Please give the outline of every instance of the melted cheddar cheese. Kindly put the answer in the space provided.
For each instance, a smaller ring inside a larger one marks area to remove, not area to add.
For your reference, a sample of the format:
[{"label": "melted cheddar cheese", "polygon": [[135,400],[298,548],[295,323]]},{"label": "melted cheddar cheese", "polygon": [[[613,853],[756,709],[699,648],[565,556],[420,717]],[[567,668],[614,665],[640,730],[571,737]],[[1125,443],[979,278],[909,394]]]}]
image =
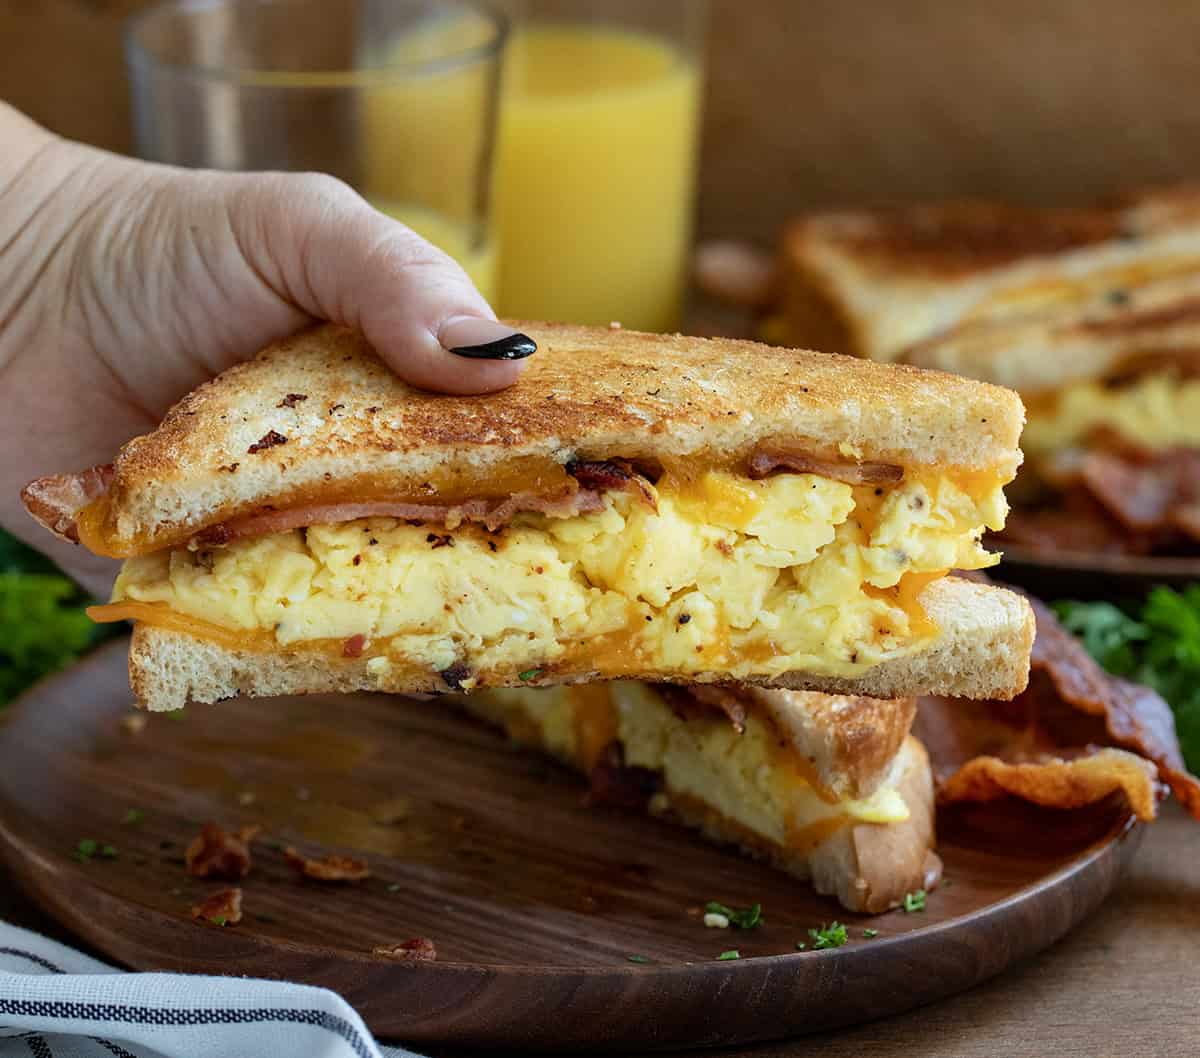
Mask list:
[{"label": "melted cheddar cheese", "polygon": [[961,487],[948,477],[906,480],[889,488],[857,487],[812,474],[779,474],[761,481],[712,470],[681,483],[666,475],[657,487],[657,511],[627,493],[609,493],[600,512],[562,519],[527,513],[496,534],[468,524],[452,532],[382,517],[277,533],[199,552],[181,548],[129,559],[115,585],[114,602],[138,611],[100,608],[99,618],[134,617],[202,635],[214,627],[245,649],[299,650],[362,637],[363,651],[380,674],[397,664],[441,671],[460,663],[486,683],[489,674],[513,675],[517,667],[584,664],[604,677],[652,671],[681,676],[715,669],[734,676],[773,675],[803,667],[815,673],[851,676],[879,663],[923,648],[936,632],[917,600],[922,584],[952,568],[976,569],[996,561],[979,546],[981,532],[1002,527],[1006,508],[999,482]]}]

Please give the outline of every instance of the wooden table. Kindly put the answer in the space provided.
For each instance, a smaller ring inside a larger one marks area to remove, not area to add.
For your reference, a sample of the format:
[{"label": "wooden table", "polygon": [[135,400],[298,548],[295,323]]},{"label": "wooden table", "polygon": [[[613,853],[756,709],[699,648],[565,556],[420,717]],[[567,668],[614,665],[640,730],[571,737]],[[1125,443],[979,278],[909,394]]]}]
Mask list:
[{"label": "wooden table", "polygon": [[[1063,942],[1024,965],[968,993],[915,1012],[842,1032],[757,1047],[737,1053],[742,1058],[843,1058],[902,1056],[909,1058],[994,1058],[999,1055],[1053,1055],[1062,1058],[1200,1055],[1200,828],[1171,803],[1148,833],[1131,873],[1107,905]],[[72,941],[43,917],[0,874],[0,917]],[[705,1052],[733,1058],[734,1052]]]}]

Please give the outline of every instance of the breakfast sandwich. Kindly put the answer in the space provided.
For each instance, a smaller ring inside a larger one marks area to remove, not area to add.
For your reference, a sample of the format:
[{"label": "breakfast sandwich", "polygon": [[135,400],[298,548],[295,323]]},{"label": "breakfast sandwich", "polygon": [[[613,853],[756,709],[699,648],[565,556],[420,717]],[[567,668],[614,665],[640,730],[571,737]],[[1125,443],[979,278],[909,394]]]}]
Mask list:
[{"label": "breakfast sandwich", "polygon": [[470,398],[418,392],[396,378],[355,331],[323,325],[286,340],[202,386],[171,410],[157,429],[126,444],[112,465],[33,482],[22,494],[32,515],[59,535],[125,561],[109,604],[90,611],[100,621],[133,620],[130,673],[137,698],[154,710],[234,696],[357,690],[430,692],[627,678],[696,683],[735,681],[889,697],[928,691],[974,697],[1011,697],[1025,685],[1033,627],[1028,605],[1010,592],[945,576],[995,563],[979,538],[1005,524],[1004,485],[1016,475],[1023,405],[1006,389],[937,373],[754,344],[553,325],[523,325],[541,349],[515,387]]},{"label": "breakfast sandwich", "polygon": [[1200,544],[1200,190],[1186,188],[1128,197],[1110,205],[1069,209],[1035,209],[984,203],[949,203],[888,212],[827,214],[801,219],[786,232],[778,285],[778,311],[767,327],[776,340],[944,370],[1016,388],[1028,406],[1029,423],[1021,441],[1029,464],[1013,497],[1018,506],[1004,538],[1040,547],[1082,551],[1180,551]]},{"label": "breakfast sandwich", "polygon": [[589,777],[592,801],[638,810],[693,827],[715,842],[735,845],[834,896],[849,910],[876,913],[899,905],[907,893],[936,886],[942,866],[934,850],[934,793],[929,759],[921,743],[909,734],[916,708],[912,698],[898,701],[742,686],[677,686],[620,681],[579,686],[485,690],[453,697],[467,712],[504,728],[517,743],[549,752]]}]

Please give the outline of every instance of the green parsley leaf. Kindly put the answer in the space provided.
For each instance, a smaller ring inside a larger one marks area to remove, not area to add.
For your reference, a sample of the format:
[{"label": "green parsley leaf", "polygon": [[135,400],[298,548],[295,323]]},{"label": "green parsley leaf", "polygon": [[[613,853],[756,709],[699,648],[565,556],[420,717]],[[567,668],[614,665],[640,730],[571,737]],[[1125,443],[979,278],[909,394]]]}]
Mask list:
[{"label": "green parsley leaf", "polygon": [[145,819],[145,814],[142,810],[135,808],[130,808],[124,815],[121,820],[121,826],[135,826],[141,823]]},{"label": "green parsley leaf", "polygon": [[847,943],[848,939],[847,929],[844,925],[834,921],[827,927],[823,925],[818,929],[809,929],[809,934],[814,950],[818,950],[841,947]]},{"label": "green parsley leaf", "polygon": [[742,909],[730,907],[715,901],[708,901],[705,906],[705,912],[711,914],[719,914],[727,918],[731,926],[742,929],[750,929],[755,928],[764,923],[761,904],[755,903],[751,907]]},{"label": "green parsley leaf", "polygon": [[740,952],[736,949],[733,949],[724,951],[717,956],[717,961],[727,961],[740,959]]},{"label": "green parsley leaf", "polygon": [[94,839],[87,838],[79,841],[73,854],[74,858],[80,862],[85,863],[90,862],[99,849],[99,843]]},{"label": "green parsley leaf", "polygon": [[102,858],[111,859],[117,858],[119,854],[117,848],[111,844],[103,844],[100,848],[99,853]]},{"label": "green parsley leaf", "polygon": [[924,889],[919,889],[915,891],[905,894],[903,901],[903,909],[906,913],[921,912],[926,911],[926,893]]},{"label": "green parsley leaf", "polygon": [[227,920],[226,916],[220,915],[215,915],[210,918],[210,920],[213,924],[219,926],[224,926],[227,924]]},{"label": "green parsley leaf", "polygon": [[518,674],[519,681],[527,682],[535,679],[542,675],[544,670],[536,668],[532,669],[526,670]]},{"label": "green parsley leaf", "polygon": [[867,928],[863,930],[863,937],[867,939],[871,939],[877,936],[879,931],[875,929]]},{"label": "green parsley leaf", "polygon": [[647,956],[640,954],[631,954],[626,957],[628,962],[638,964],[645,964],[649,962],[649,958]]},{"label": "green parsley leaf", "polygon": [[797,942],[795,946],[797,951],[805,951],[807,947],[807,942]]}]

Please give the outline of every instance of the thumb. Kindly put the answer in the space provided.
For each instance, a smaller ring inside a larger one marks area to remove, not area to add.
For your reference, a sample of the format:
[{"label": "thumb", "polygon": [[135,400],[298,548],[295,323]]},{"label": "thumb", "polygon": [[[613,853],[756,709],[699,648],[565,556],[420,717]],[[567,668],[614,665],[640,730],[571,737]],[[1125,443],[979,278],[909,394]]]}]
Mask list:
[{"label": "thumb", "polygon": [[522,369],[521,361],[537,349],[533,340],[501,322],[458,263],[403,225],[376,210],[341,181],[323,174],[279,174],[245,180],[230,206],[229,215],[242,252],[251,266],[279,295],[312,316],[360,328],[384,360],[402,379],[420,388],[455,393],[489,392],[512,385]]}]

